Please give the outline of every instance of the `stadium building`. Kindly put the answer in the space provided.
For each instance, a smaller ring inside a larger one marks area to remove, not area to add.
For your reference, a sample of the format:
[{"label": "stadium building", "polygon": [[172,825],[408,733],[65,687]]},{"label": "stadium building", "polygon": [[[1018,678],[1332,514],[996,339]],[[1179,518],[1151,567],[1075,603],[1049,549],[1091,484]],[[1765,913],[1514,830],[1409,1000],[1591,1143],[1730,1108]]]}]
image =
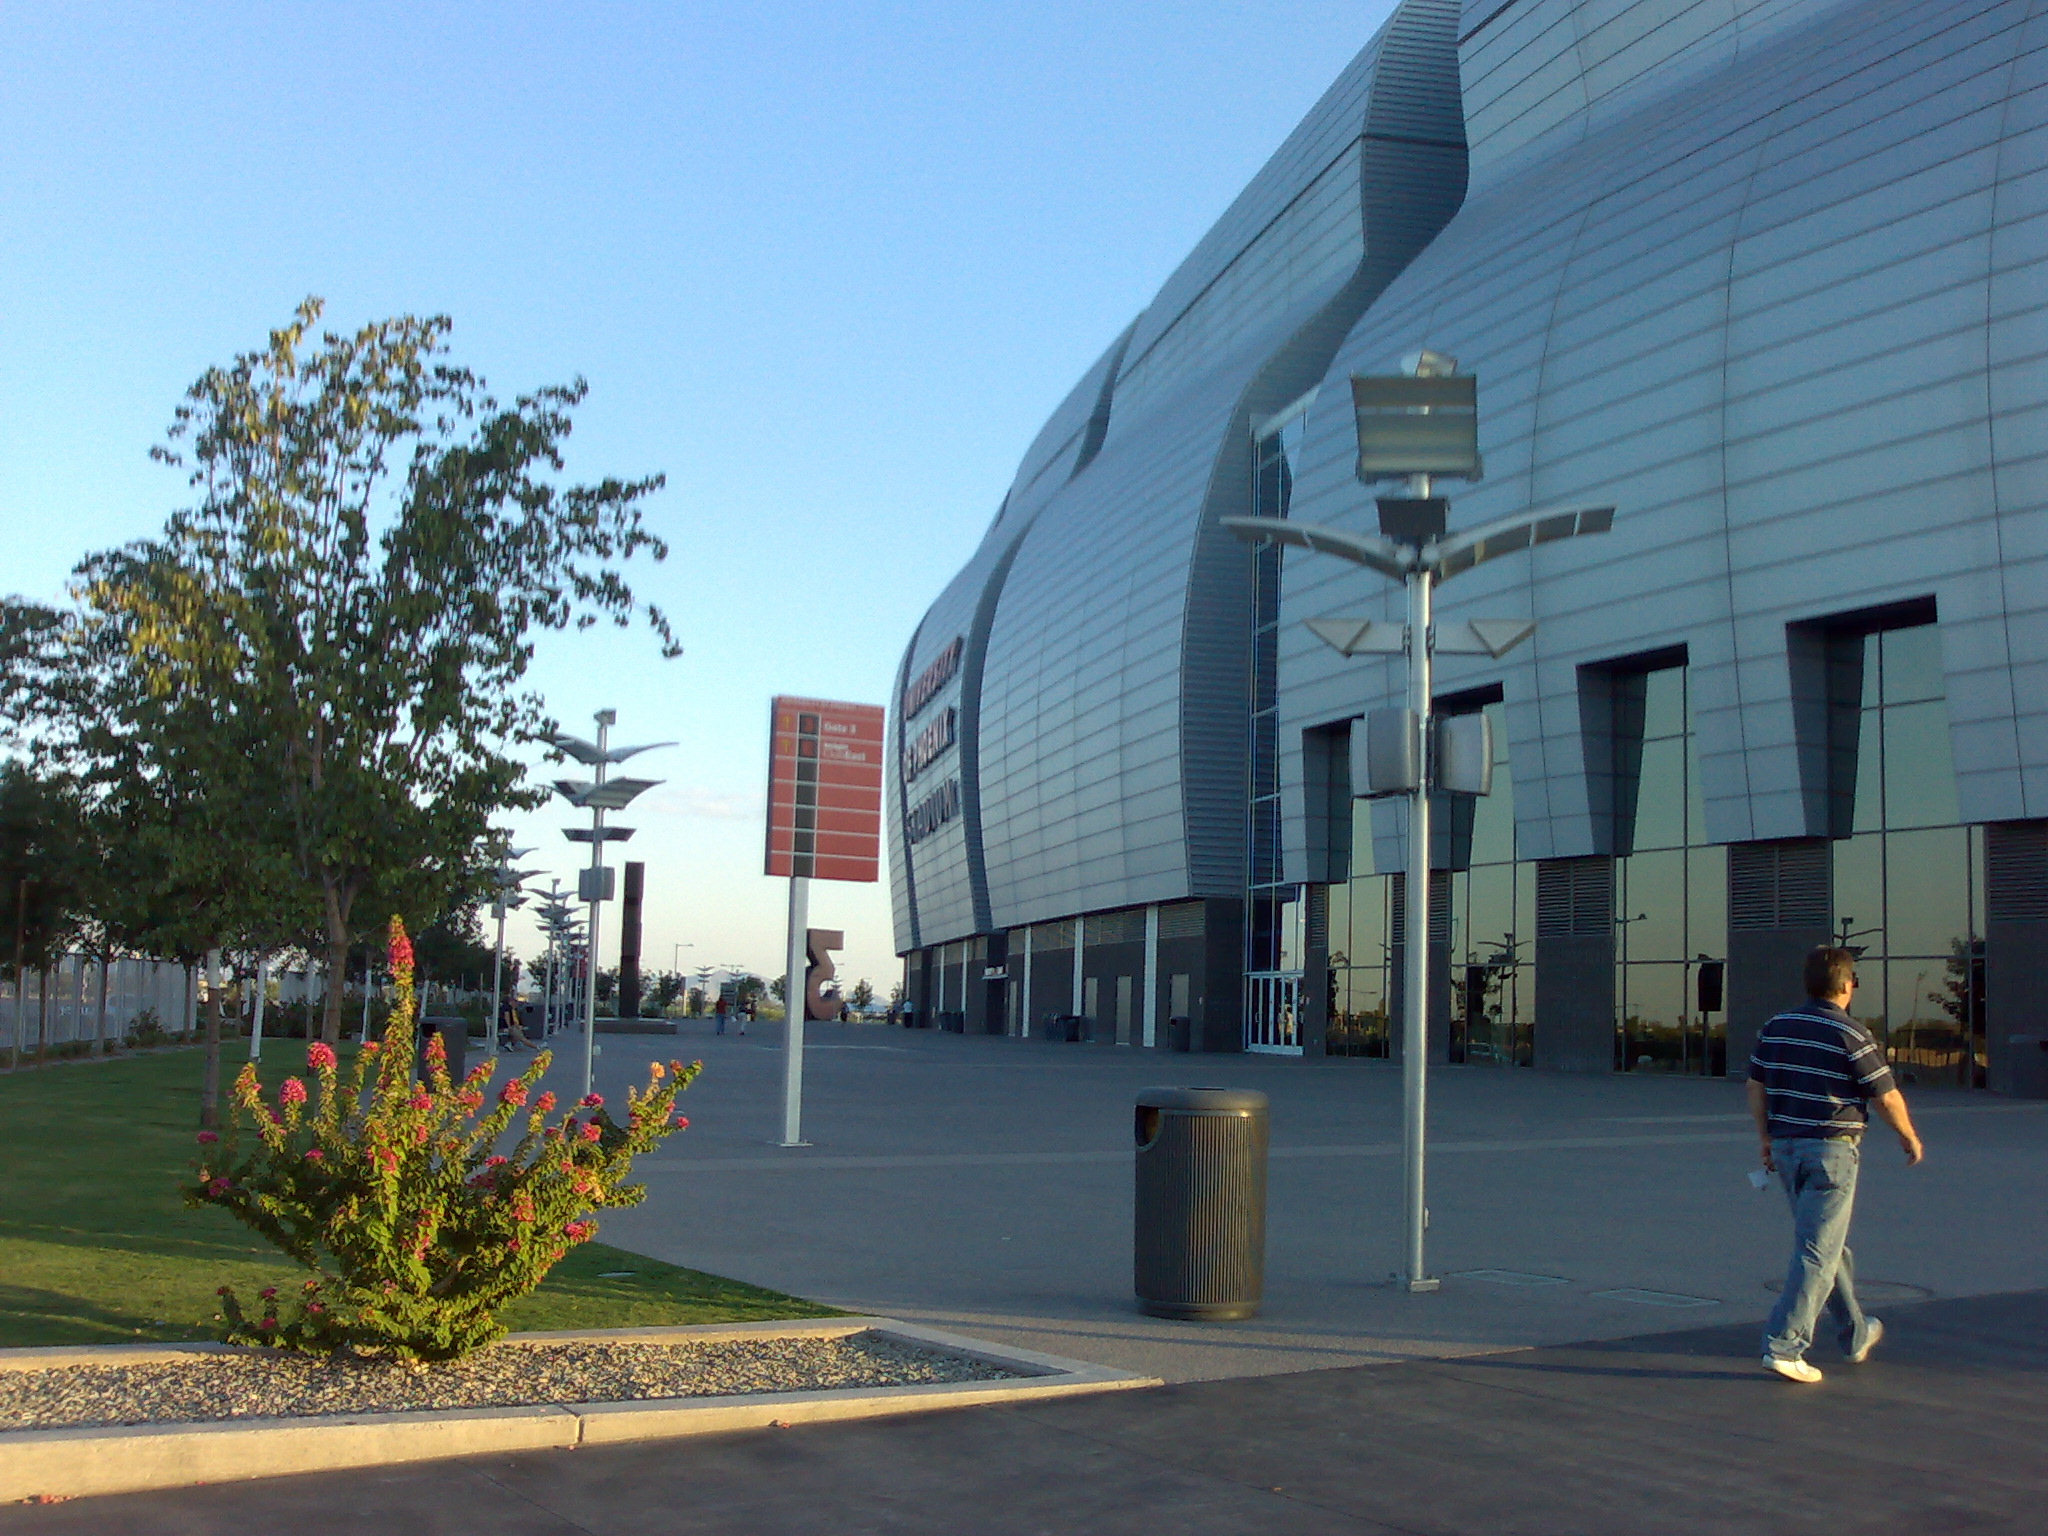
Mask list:
[{"label": "stadium building", "polygon": [[1452,529],[1543,506],[1613,504],[1613,531],[1489,562],[1442,591],[1441,618],[1533,618],[1535,639],[1504,657],[1441,657],[1436,707],[1494,716],[1494,793],[1445,802],[1430,873],[1435,1059],[1542,1070],[1722,1073],[1773,1009],[1796,996],[1801,952],[1833,937],[1863,951],[1858,1007],[1914,1079],[2048,1096],[2048,10],[2017,0],[1406,0],[1043,427],[977,551],[921,620],[897,677],[888,806],[896,935],[913,1007],[955,1029],[1209,1051],[1398,1056],[1405,809],[1351,795],[1348,738],[1367,710],[1401,700],[1400,658],[1342,657],[1303,627],[1318,616],[1402,619],[1400,591],[1359,566],[1239,543],[1218,520],[1260,514],[1370,532],[1373,495],[1356,478],[1351,376],[1392,374],[1420,347],[1452,355],[1478,382],[1485,478],[1452,496]]}]

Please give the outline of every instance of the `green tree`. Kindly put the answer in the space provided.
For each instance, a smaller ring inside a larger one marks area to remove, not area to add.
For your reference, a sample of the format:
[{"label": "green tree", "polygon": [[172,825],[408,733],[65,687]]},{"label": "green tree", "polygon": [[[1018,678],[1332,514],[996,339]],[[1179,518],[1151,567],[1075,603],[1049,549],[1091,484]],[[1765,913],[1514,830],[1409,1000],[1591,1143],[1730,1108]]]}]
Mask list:
[{"label": "green tree", "polygon": [[[75,787],[59,778],[40,776],[22,762],[0,763],[0,895],[7,936],[0,971],[15,983],[17,1000],[21,998],[29,970],[45,972],[44,998],[47,994],[47,968],[77,933],[83,919],[83,885],[88,864],[84,822]],[[27,1023],[18,1001],[9,1028],[9,1066],[18,1065]],[[42,1011],[38,1008],[37,1059],[42,1057]]]},{"label": "green tree", "polygon": [[[341,977],[365,899],[374,924],[393,910],[426,919],[478,885],[492,852],[491,815],[540,803],[508,748],[553,729],[537,697],[518,688],[532,657],[535,632],[646,616],[669,656],[679,653],[663,615],[637,603],[616,566],[640,552],[666,556],[639,510],[661,477],[559,486],[552,482],[584,383],[544,388],[502,407],[477,376],[446,361],[449,320],[406,316],[312,339],[322,302],[310,298],[264,348],[209,371],[190,389],[156,458],[188,470],[198,504],[173,516],[160,538],[85,561],[78,578],[94,618],[126,638],[129,663],[157,697],[197,696],[251,748],[244,835],[221,848],[227,859],[282,849],[311,890],[330,977]],[[329,986],[322,1039],[339,1039],[341,988]]]},{"label": "green tree", "polygon": [[868,979],[862,978],[853,987],[847,1000],[856,1009],[866,1009],[873,1003],[875,994],[874,987]]}]

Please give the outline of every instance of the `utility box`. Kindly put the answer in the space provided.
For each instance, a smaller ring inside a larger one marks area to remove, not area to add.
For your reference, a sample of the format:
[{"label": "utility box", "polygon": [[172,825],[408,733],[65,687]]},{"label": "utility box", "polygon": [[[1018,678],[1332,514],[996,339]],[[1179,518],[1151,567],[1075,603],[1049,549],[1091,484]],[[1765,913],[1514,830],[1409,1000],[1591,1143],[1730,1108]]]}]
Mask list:
[{"label": "utility box", "polygon": [[1193,1320],[1241,1320],[1257,1315],[1262,1301],[1266,1213],[1266,1172],[1270,1118],[1268,1096],[1252,1090],[1211,1088],[1155,1088],[1139,1093],[1136,1105],[1134,1287],[1140,1310],[1152,1315]]}]

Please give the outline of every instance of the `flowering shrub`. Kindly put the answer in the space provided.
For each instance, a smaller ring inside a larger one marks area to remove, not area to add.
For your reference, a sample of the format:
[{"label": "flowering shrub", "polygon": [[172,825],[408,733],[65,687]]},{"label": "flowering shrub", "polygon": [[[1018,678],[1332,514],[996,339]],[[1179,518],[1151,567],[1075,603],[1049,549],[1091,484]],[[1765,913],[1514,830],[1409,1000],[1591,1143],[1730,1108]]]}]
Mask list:
[{"label": "flowering shrub", "polygon": [[[415,1082],[412,947],[395,916],[389,933],[394,1000],[384,1039],[365,1045],[345,1082],[334,1049],[318,1040],[307,1049],[307,1080],[289,1076],[269,1098],[251,1061],[233,1087],[240,1114],[221,1134],[202,1132],[194,1178],[184,1189],[186,1204],[222,1206],[313,1273],[295,1296],[266,1287],[248,1307],[231,1286],[220,1288],[225,1338],[230,1342],[430,1360],[455,1358],[504,1335],[497,1310],[538,1286],[556,1261],[597,1232],[591,1212],[637,1204],[645,1188],[624,1182],[633,1159],[688,1123],[673,1107],[702,1064],[653,1064],[645,1090],[629,1090],[622,1124],[593,1093],[550,1122],[556,1095],[533,1091],[550,1058],[539,1052],[523,1075],[490,1092],[496,1062],[483,1062],[458,1082],[451,1078],[440,1038],[427,1041],[424,1082]],[[517,1141],[499,1150],[522,1120]]]}]

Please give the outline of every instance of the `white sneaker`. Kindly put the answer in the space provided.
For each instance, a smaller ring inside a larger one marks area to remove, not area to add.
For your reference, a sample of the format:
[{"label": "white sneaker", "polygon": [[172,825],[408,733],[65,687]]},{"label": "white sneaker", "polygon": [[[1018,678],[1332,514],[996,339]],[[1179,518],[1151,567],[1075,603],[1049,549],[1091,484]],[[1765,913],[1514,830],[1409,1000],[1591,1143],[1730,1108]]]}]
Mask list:
[{"label": "white sneaker", "polygon": [[1765,1367],[1788,1380],[1806,1384],[1817,1383],[1823,1379],[1822,1373],[1802,1359],[1787,1359],[1766,1355],[1763,1360]]},{"label": "white sneaker", "polygon": [[1861,1364],[1867,1359],[1871,1351],[1884,1338],[1884,1326],[1878,1318],[1866,1315],[1866,1334],[1861,1347],[1847,1354],[1846,1359],[1848,1364]]}]

